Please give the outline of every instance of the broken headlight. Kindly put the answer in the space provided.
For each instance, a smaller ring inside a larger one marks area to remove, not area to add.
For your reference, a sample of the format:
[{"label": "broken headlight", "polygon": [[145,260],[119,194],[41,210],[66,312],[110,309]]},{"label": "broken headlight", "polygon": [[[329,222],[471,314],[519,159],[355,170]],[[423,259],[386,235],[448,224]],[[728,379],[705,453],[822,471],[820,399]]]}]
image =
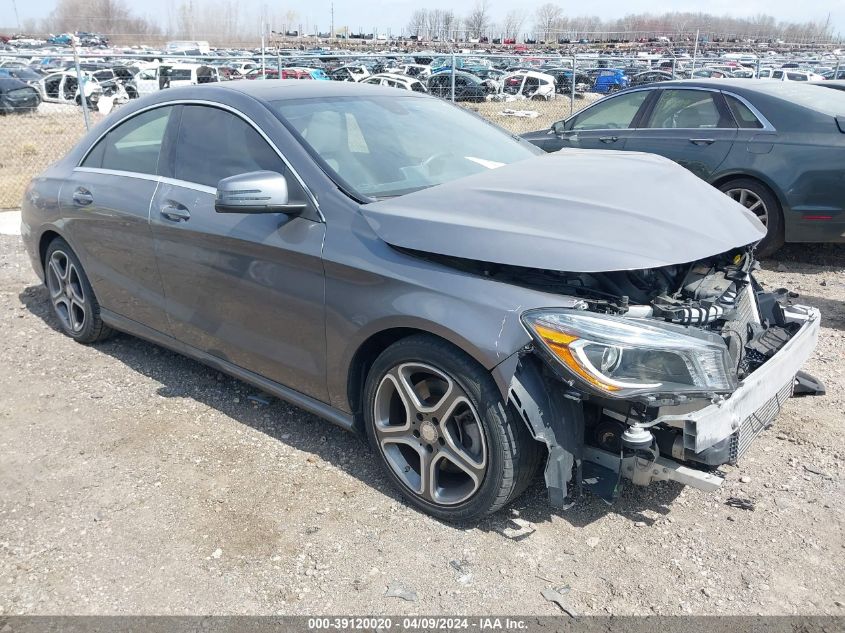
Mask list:
[{"label": "broken headlight", "polygon": [[638,319],[625,318],[562,310],[535,310],[522,314],[522,320],[535,340],[575,378],[593,390],[612,397],[622,398],[645,393],[698,393],[731,392],[737,387],[727,348],[718,336],[677,326]]}]

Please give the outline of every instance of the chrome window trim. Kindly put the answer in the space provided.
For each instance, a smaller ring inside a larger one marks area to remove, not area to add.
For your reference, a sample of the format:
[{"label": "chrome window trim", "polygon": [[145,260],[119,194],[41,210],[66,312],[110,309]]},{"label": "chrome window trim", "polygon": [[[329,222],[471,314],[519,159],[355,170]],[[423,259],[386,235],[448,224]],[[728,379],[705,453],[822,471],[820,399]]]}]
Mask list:
[{"label": "chrome window trim", "polygon": [[92,173],[133,178],[164,184],[168,184],[204,193],[216,195],[216,189],[202,184],[167,177],[136,172],[132,172],[102,168],[86,167],[75,167],[74,172]]},{"label": "chrome window trim", "polygon": [[160,182],[161,177],[157,175],[144,173],[93,167],[78,166],[74,168],[74,172],[93,173],[116,176],[127,177],[156,182]]},{"label": "chrome window trim", "polygon": [[738,128],[744,130],[750,130],[776,132],[777,130],[757,108],[745,98],[733,92],[722,90],[723,95],[733,97],[742,103],[747,107],[763,126],[762,128]]},{"label": "chrome window trim", "polygon": [[267,142],[294,176],[313,204],[322,221],[326,222],[325,217],[322,213],[317,198],[278,147],[256,123],[246,115],[232,106],[213,101],[196,99],[180,99],[152,104],[134,112],[128,117],[121,118],[100,134],[95,141],[90,144],[74,169],[114,175],[134,177],[172,184],[203,192],[211,191],[216,194],[216,189],[200,184],[157,175],[146,174],[135,172],[127,172],[102,168],[82,167],[82,164],[93,149],[108,133],[129,119],[144,112],[162,107],[185,105],[198,105],[214,107],[228,111],[243,120],[259,133],[262,138]]},{"label": "chrome window trim", "polygon": [[666,86],[658,84],[658,85],[638,87],[626,90],[611,96],[600,99],[564,120],[568,120],[583,113],[608,99],[635,92],[655,90],[695,90],[711,92],[718,92],[737,99],[747,107],[762,124],[763,128],[742,128],[738,126],[734,128],[648,128],[644,127],[638,128],[611,128],[584,130],[577,130],[587,132],[613,130],[619,131],[626,130],[656,130],[660,129],[699,130],[755,130],[759,132],[776,132],[777,130],[759,110],[745,98],[733,92],[720,88],[705,86],[672,85]]}]

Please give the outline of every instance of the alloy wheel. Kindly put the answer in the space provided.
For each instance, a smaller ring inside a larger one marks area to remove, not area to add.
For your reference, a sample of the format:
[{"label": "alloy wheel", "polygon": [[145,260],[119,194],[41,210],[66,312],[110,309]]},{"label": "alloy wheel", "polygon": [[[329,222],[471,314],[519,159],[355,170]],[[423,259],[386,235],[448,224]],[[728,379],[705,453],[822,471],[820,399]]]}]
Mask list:
[{"label": "alloy wheel", "polygon": [[478,491],[484,479],[488,465],[487,444],[478,413],[463,389],[457,382],[438,369],[422,363],[406,363],[392,367],[379,382],[374,401],[374,428],[378,445],[390,467],[405,487],[426,501],[440,505],[453,505],[466,501]]},{"label": "alloy wheel", "polygon": [[47,283],[52,303],[55,311],[65,328],[73,332],[81,332],[85,325],[85,309],[86,301],[80,275],[75,265],[64,251],[55,249],[50,256],[47,269]]},{"label": "alloy wheel", "polygon": [[735,188],[724,191],[727,195],[750,211],[753,212],[764,226],[768,226],[768,210],[764,202],[759,195],[750,189],[742,188]]}]

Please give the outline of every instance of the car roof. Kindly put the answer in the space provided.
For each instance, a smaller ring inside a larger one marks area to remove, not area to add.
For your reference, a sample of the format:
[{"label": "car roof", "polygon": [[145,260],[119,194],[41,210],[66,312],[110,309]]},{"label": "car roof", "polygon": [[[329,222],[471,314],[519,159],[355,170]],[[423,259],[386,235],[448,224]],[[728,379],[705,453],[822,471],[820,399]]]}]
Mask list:
[{"label": "car roof", "polygon": [[0,77],[0,90],[4,91],[9,90],[13,90],[18,89],[24,87],[28,87],[28,84],[18,79],[10,77]]},{"label": "car roof", "polygon": [[809,82],[813,85],[827,86],[841,88],[845,88],[845,80],[820,80],[818,81]]},{"label": "car roof", "polygon": [[[257,79],[240,81],[212,83],[181,88],[170,88],[163,93],[169,93],[170,97],[187,98],[199,98],[213,91],[219,97],[221,92],[227,91],[244,94],[265,102],[293,99],[368,96],[397,96],[395,88],[352,82],[324,81],[305,81],[293,79]],[[427,98],[423,93],[408,93],[421,98]]]},{"label": "car roof", "polygon": [[703,78],[696,79],[674,80],[660,83],[659,88],[668,88],[673,86],[698,87],[732,91],[734,92],[751,94],[755,93],[777,98],[790,99],[790,92],[794,89],[799,91],[806,90],[816,90],[807,83],[797,82],[763,81],[752,81],[742,78],[721,78],[717,79]]},{"label": "car roof", "polygon": [[804,108],[832,116],[842,115],[843,96],[839,91],[827,90],[820,92],[820,88],[808,82],[751,80],[739,78],[726,78],[724,79],[696,79],[661,82],[655,85],[634,88],[634,90],[645,89],[665,89],[677,86],[692,88],[698,87],[728,91],[748,99],[754,104],[755,96],[767,100],[778,100],[785,106]]}]

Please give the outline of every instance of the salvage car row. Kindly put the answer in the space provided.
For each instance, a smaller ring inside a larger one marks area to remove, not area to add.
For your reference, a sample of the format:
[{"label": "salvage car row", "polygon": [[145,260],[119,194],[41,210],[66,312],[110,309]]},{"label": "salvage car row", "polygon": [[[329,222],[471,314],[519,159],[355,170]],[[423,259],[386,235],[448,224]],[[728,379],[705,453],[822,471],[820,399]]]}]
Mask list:
[{"label": "salvage car row", "polygon": [[167,87],[243,79],[289,79],[359,81],[452,97],[457,101],[512,100],[527,99],[548,100],[560,95],[589,92],[608,94],[643,85],[684,78],[767,78],[785,81],[813,81],[845,76],[838,61],[831,61],[832,68],[816,64],[784,61],[780,64],[743,59],[705,59],[697,66],[685,58],[660,59],[597,57],[586,56],[575,60],[562,57],[470,55],[450,56],[431,54],[390,55],[381,57],[343,55],[338,52],[313,52],[279,51],[262,57],[245,50],[238,59],[219,51],[217,56],[191,57],[149,51],[142,56],[123,57],[106,55],[87,59],[80,65],[83,87],[81,91],[71,57],[59,51],[30,57],[0,57],[0,75],[19,79],[38,90],[41,101],[80,104],[84,98],[86,104],[94,107],[105,96],[111,106]]}]

